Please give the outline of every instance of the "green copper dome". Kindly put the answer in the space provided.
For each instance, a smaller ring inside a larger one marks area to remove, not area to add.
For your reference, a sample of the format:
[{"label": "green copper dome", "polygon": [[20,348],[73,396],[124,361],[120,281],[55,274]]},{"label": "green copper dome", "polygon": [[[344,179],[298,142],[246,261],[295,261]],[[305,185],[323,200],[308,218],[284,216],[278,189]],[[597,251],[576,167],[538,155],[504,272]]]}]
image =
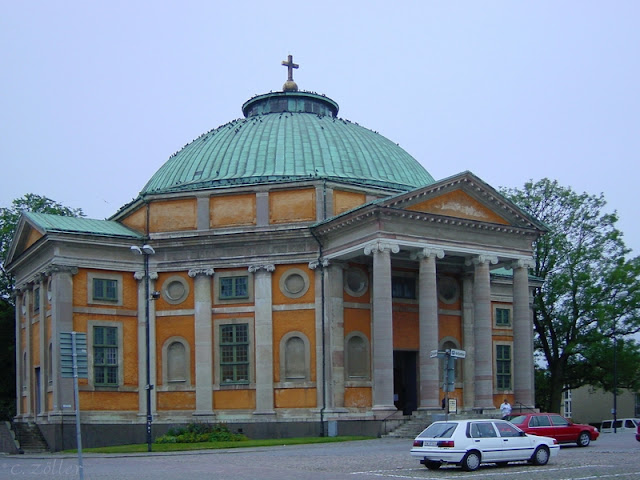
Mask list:
[{"label": "green copper dome", "polygon": [[396,144],[381,135],[349,121],[337,117],[338,105],[327,97],[310,92],[284,91],[254,97],[243,105],[244,119],[238,119],[205,133],[172,156],[153,176],[140,194],[188,191],[234,185],[244,185],[313,179],[325,179],[361,185],[407,190],[433,183],[434,179],[416,160]]}]

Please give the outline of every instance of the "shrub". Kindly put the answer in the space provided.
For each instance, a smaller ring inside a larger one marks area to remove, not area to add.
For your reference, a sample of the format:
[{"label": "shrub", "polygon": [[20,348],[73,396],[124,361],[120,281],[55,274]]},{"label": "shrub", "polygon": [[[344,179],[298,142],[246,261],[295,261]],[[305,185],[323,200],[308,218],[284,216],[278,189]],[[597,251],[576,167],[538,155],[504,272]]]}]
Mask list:
[{"label": "shrub", "polygon": [[224,424],[191,423],[184,427],[173,427],[168,430],[167,434],[156,438],[155,443],[190,443],[213,442],[220,442],[241,441],[248,439],[245,435],[232,433],[229,428]]}]

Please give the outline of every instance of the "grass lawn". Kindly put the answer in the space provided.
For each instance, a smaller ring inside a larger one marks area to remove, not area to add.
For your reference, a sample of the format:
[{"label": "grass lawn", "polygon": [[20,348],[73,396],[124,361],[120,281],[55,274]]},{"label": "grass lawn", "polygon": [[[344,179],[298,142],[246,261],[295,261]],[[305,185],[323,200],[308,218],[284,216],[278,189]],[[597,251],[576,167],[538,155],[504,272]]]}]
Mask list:
[{"label": "grass lawn", "polygon": [[[306,437],[254,440],[219,442],[185,443],[152,443],[152,452],[164,452],[238,448],[293,445],[340,442],[371,439],[376,437],[358,436],[337,436],[335,437]],[[104,453],[108,454],[133,453],[143,453],[148,451],[148,446],[145,442],[144,444],[134,444],[104,447],[82,449],[83,453]],[[65,453],[73,453],[77,450],[66,450]]]}]

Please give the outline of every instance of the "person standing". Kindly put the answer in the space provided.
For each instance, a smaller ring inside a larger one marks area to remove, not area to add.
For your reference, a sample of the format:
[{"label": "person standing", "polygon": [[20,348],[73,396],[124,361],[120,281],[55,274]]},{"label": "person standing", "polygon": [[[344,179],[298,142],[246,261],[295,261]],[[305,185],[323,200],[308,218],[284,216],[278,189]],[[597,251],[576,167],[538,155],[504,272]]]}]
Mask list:
[{"label": "person standing", "polygon": [[512,409],[512,408],[510,404],[506,398],[505,398],[503,403],[501,404],[500,409],[502,415],[502,419],[507,420],[509,419],[507,418],[511,415]]}]

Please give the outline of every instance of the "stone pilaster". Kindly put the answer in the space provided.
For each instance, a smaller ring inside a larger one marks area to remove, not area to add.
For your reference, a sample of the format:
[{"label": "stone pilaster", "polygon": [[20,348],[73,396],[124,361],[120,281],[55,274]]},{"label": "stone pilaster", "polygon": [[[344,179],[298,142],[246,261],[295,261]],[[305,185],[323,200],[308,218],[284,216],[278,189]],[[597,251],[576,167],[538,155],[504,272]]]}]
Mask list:
[{"label": "stone pilaster", "polygon": [[73,275],[77,274],[78,269],[74,267],[54,266],[49,269],[51,276],[52,288],[51,323],[51,334],[54,344],[52,352],[52,384],[53,396],[52,415],[74,414],[73,378],[62,378],[61,371],[60,332],[73,332]]},{"label": "stone pilaster", "polygon": [[393,353],[392,300],[391,253],[397,253],[399,249],[398,245],[382,241],[378,241],[367,245],[364,250],[365,255],[373,255],[373,330],[372,334],[373,340],[373,411],[395,411],[394,398]]},{"label": "stone pilaster", "polygon": [[431,350],[438,350],[439,335],[438,324],[438,302],[436,276],[436,258],[444,258],[444,250],[426,248],[414,256],[419,260],[419,392],[419,409],[440,409],[438,363],[437,359],[430,357]]},{"label": "stone pilaster", "polygon": [[34,380],[39,383],[36,387],[39,393],[36,397],[36,401],[39,401],[39,405],[36,406],[36,413],[42,415],[46,415],[48,375],[47,369],[48,357],[48,353],[46,331],[46,275],[43,273],[38,275],[37,280],[37,284],[40,292],[38,310],[39,346],[38,344],[40,363],[39,361],[40,375],[38,380],[37,376]]},{"label": "stone pilaster", "polygon": [[213,385],[213,352],[212,309],[212,278],[215,272],[213,268],[202,268],[188,270],[188,276],[194,279],[195,313],[194,323],[195,339],[195,369],[196,409],[193,415],[201,418],[214,416]]},{"label": "stone pilaster", "polygon": [[533,327],[531,318],[532,314],[529,303],[528,269],[533,263],[520,260],[513,263],[513,300],[514,344],[513,348],[514,376],[514,390],[515,402],[524,406],[533,408],[535,404],[534,393],[533,341]]},{"label": "stone pilaster", "polygon": [[474,407],[481,409],[494,409],[493,400],[493,353],[491,319],[490,282],[490,272],[489,263],[496,264],[498,258],[481,255],[471,260],[474,266],[474,284],[473,288],[474,310],[475,381],[475,396]]},{"label": "stone pilaster", "polygon": [[249,267],[249,271],[254,273],[255,319],[255,365],[256,377],[255,381],[256,389],[256,415],[275,415],[274,404],[273,357],[272,297],[272,272],[275,271],[275,266],[271,264],[265,265],[253,265]]},{"label": "stone pilaster", "polygon": [[325,341],[327,337],[326,326],[328,322],[326,310],[326,305],[323,305],[325,295],[323,294],[325,286],[326,268],[330,263],[324,259],[320,259],[309,263],[309,268],[315,271],[315,324],[316,340],[315,344],[317,381],[316,396],[316,400],[318,408],[326,408],[328,402],[327,395],[329,390],[325,380],[331,377],[327,372],[329,368],[326,361]]},{"label": "stone pilaster", "polygon": [[25,333],[21,326],[22,324],[21,318],[23,314],[22,309],[23,301],[25,301],[25,292],[17,289],[17,294],[15,298],[15,346],[16,344],[15,353],[16,377],[16,415],[19,419],[23,413],[22,403],[23,377],[23,358],[22,339]]},{"label": "stone pilaster", "polygon": [[327,270],[325,290],[327,298],[327,315],[325,323],[327,343],[328,377],[329,381],[327,385],[328,408],[334,410],[344,410],[345,377],[344,366],[344,310],[343,277],[345,264],[332,263]]},{"label": "stone pilaster", "polygon": [[463,348],[466,352],[466,357],[468,360],[463,362],[463,394],[464,410],[470,410],[473,408],[475,400],[475,368],[473,359],[475,358],[474,312],[473,293],[473,281],[471,275],[465,275],[462,279],[462,309],[463,341]]}]

